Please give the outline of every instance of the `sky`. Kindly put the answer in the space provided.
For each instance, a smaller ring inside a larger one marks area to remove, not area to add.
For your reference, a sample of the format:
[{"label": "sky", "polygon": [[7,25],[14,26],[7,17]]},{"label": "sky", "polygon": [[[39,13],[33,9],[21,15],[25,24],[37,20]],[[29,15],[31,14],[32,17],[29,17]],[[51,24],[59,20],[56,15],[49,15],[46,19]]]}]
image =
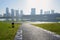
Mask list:
[{"label": "sky", "polygon": [[60,14],[60,0],[0,0],[0,14],[4,14],[6,10],[5,10],[7,6],[9,9],[22,10],[24,11],[24,14],[30,14],[31,10],[31,8],[36,8],[36,14],[39,14],[41,8],[42,9],[45,11],[50,10],[55,10],[55,12],[59,12]]}]

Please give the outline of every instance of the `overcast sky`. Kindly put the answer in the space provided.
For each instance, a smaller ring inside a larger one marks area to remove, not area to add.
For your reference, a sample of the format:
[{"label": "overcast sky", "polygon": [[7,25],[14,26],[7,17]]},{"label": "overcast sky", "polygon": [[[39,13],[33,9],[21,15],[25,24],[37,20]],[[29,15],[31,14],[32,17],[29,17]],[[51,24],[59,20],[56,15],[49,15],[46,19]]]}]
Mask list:
[{"label": "overcast sky", "polygon": [[36,8],[37,12],[37,15],[39,13],[40,9],[43,9],[45,12],[45,10],[49,10],[54,9],[56,13],[57,12],[60,12],[60,0],[0,0],[0,14],[6,13],[5,12],[6,7],[10,8],[8,9],[12,9],[12,8],[16,10],[22,10],[20,9],[24,10],[24,14],[29,14],[31,10],[31,8]]}]

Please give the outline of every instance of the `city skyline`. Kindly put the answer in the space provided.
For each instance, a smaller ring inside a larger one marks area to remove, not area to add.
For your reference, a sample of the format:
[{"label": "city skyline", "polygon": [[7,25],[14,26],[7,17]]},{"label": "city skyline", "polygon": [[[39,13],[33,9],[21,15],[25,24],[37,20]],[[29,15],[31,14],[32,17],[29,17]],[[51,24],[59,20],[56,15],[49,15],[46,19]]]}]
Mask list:
[{"label": "city skyline", "polygon": [[[11,9],[7,7],[5,10],[5,14],[4,12],[3,17],[4,15],[9,16],[7,15],[12,16],[16,15],[16,11],[19,12],[20,17],[21,15],[25,15],[24,12],[24,10],[18,10],[18,11],[14,9]],[[49,14],[58,13],[60,12],[55,12],[55,10],[49,10],[45,11],[42,9],[41,10],[40,8],[39,13],[38,15],[45,14]],[[30,15],[37,15],[36,12],[37,14],[36,10],[37,12],[36,8],[31,8],[30,11]],[[0,13],[0,15],[1,15],[1,14]]]},{"label": "city skyline", "polygon": [[[5,15],[4,13],[2,17],[0,14],[0,19],[5,19],[7,21],[11,20],[14,21],[14,20],[18,22],[19,20],[32,21],[56,21],[54,22],[59,21],[60,21],[59,18],[60,20],[60,13],[55,13],[55,10],[49,10],[51,11],[47,10],[49,11],[43,11],[43,9],[40,9],[40,14],[38,15],[36,15],[36,8],[31,8],[30,11],[31,9],[30,15],[26,15],[22,14],[25,12],[22,10],[18,10],[6,8],[5,13]],[[9,12],[10,9],[11,12]]]},{"label": "city skyline", "polygon": [[30,10],[28,9],[35,8],[36,8],[37,12],[38,15],[40,11],[37,10],[42,9],[45,11],[46,10],[56,10],[56,12],[60,12],[59,8],[60,10],[60,6],[59,3],[60,5],[60,0],[0,0],[0,14],[4,14],[2,13],[5,12],[5,8],[8,7],[11,9],[13,9],[11,8],[18,10],[16,9],[20,9],[24,10],[25,15],[26,14],[29,14]]}]

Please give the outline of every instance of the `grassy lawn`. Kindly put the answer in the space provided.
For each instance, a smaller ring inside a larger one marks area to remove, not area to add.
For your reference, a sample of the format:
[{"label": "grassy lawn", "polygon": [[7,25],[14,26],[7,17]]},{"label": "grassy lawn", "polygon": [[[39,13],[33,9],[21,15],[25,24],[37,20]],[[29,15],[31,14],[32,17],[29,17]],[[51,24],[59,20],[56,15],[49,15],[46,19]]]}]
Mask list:
[{"label": "grassy lawn", "polygon": [[47,23],[45,24],[32,24],[34,25],[45,29],[50,31],[55,32],[55,33],[60,35],[60,23]]},{"label": "grassy lawn", "polygon": [[15,23],[15,26],[14,24],[15,28],[12,28],[12,26],[10,22],[0,22],[0,40],[14,40],[15,35],[20,25],[20,24]]}]

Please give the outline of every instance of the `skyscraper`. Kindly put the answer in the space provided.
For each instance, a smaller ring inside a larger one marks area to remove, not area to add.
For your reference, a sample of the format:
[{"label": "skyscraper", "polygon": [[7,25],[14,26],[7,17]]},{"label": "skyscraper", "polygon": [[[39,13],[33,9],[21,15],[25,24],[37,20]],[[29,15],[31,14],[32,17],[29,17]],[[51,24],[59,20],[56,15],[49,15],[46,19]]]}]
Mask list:
[{"label": "skyscraper", "polygon": [[18,23],[19,19],[19,10],[16,10],[16,20]]},{"label": "skyscraper", "polygon": [[41,14],[43,14],[43,10],[41,8],[40,13]]},{"label": "skyscraper", "polygon": [[31,21],[34,21],[35,19],[36,9],[35,8],[31,8]]},{"label": "skyscraper", "polygon": [[23,20],[23,10],[20,10],[20,19]]},{"label": "skyscraper", "polygon": [[2,17],[1,13],[0,16],[1,17]]},{"label": "skyscraper", "polygon": [[10,8],[6,8],[6,20],[8,21],[10,16],[9,9]]},{"label": "skyscraper", "polygon": [[12,21],[14,21],[14,9],[11,9],[11,13]]},{"label": "skyscraper", "polygon": [[36,9],[35,8],[31,8],[31,15],[35,15],[36,13]]},{"label": "skyscraper", "polygon": [[51,14],[55,13],[54,12],[54,10],[51,10]]},{"label": "skyscraper", "polygon": [[8,16],[9,12],[9,8],[6,8],[6,13]]},{"label": "skyscraper", "polygon": [[20,14],[22,17],[23,13],[23,10],[20,10]]},{"label": "skyscraper", "polygon": [[45,11],[44,14],[50,14],[50,11]]}]

